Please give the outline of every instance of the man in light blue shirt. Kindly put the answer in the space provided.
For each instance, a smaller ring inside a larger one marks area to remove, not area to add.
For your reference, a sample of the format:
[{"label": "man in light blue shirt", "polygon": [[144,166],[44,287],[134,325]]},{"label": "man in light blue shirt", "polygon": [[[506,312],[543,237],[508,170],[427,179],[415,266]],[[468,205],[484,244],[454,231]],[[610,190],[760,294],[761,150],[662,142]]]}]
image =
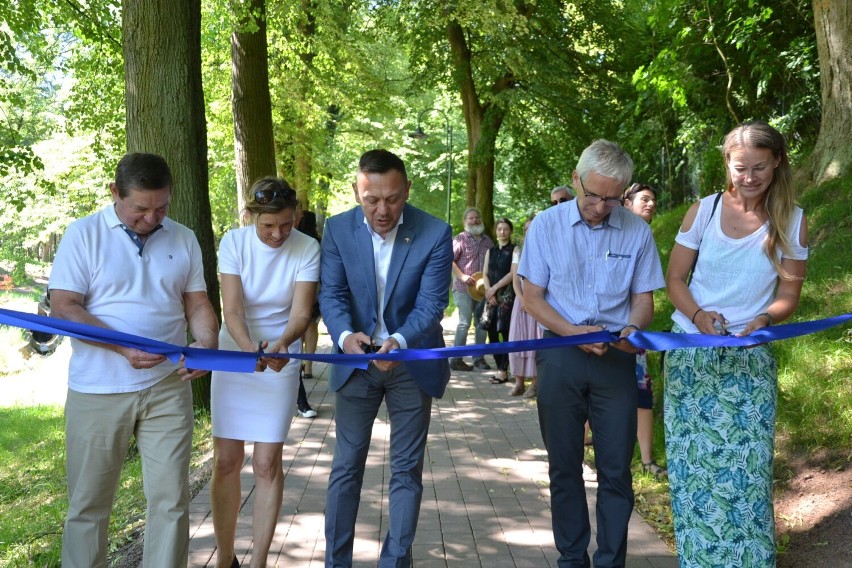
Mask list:
[{"label": "man in light blue shirt", "polygon": [[[525,240],[525,249],[518,272],[524,279],[525,309],[545,328],[545,337],[574,335],[609,329],[623,337],[650,324],[653,317],[653,291],[665,285],[656,245],[647,222],[620,207],[622,192],[632,178],[633,164],[630,156],[615,143],[599,139],[584,150],[572,177],[576,199],[547,209],[536,217]],[[597,504],[597,551],[593,562],[596,567],[624,566],[626,558],[627,526],[633,506],[632,478],[630,468],[636,431],[635,350],[623,340],[613,344],[599,343],[537,351],[536,361],[539,374],[538,409],[542,436],[548,452],[554,538],[560,554],[559,567],[589,567],[588,548],[591,534],[582,473],[584,425],[587,418],[591,423],[599,481]]]}]

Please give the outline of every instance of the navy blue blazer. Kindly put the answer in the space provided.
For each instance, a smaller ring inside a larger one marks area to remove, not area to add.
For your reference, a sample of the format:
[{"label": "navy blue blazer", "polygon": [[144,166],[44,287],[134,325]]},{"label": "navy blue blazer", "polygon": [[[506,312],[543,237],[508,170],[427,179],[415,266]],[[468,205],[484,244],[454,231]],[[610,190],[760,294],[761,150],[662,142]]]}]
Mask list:
[{"label": "navy blue blazer", "polygon": [[[390,334],[399,333],[404,337],[409,348],[445,347],[441,322],[448,303],[453,256],[451,227],[446,223],[411,205],[405,204],[401,223],[397,232],[387,277],[384,312],[385,326]],[[327,220],[322,238],[320,308],[336,354],[341,351],[337,343],[343,331],[362,332],[371,336],[377,326],[378,303],[372,240],[360,205]],[[402,362],[423,392],[437,398],[442,397],[451,374],[447,359]],[[350,378],[355,367],[332,364],[329,382],[332,391],[338,391]]]}]

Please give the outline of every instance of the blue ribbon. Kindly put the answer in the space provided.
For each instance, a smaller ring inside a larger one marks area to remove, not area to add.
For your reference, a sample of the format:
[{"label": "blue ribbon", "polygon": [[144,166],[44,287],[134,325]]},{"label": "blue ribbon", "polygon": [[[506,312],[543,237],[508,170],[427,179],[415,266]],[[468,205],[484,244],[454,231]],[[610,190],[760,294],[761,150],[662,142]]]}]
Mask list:
[{"label": "blue ribbon", "polygon": [[[78,339],[122,346],[163,355],[176,364],[183,356],[187,368],[236,372],[254,372],[258,353],[197,348],[175,345],[109,329],[33,314],[0,308],[0,323],[30,330],[73,337]],[[406,349],[383,354],[320,354],[294,353],[264,354],[268,357],[291,358],[366,368],[371,360],[404,361],[435,359],[538,350],[593,343],[607,343],[617,341],[619,336],[609,331],[600,331],[586,334],[490,344],[426,349]],[[760,329],[747,336],[722,336],[642,331],[632,332],[627,341],[635,347],[659,351],[680,348],[705,347],[745,347],[815,333],[844,323],[852,319],[852,312],[824,319],[772,326]]]}]

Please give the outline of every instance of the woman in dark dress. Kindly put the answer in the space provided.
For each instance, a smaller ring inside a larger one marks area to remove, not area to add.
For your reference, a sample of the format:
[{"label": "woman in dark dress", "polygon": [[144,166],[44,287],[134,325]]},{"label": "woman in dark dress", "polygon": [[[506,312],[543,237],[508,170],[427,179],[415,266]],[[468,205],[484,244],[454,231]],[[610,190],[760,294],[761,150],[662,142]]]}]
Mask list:
[{"label": "woman in dark dress", "polygon": [[[497,244],[486,253],[484,260],[485,271],[484,276],[486,290],[485,294],[486,304],[490,315],[488,329],[488,343],[495,343],[508,340],[511,316],[515,295],[512,283],[512,276],[511,269],[513,252],[515,247],[511,242],[513,231],[513,224],[508,218],[499,218],[495,226]],[[489,381],[494,384],[500,384],[508,381],[509,358],[507,354],[495,354],[494,358],[497,366],[497,374]]]}]

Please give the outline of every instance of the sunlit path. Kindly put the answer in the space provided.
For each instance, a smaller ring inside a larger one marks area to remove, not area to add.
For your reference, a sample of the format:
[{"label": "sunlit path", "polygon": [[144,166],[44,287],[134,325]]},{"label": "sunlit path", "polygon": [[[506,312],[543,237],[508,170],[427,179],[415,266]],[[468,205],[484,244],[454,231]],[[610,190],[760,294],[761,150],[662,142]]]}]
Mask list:
[{"label": "sunlit path", "polygon": [[[539,433],[535,403],[509,395],[509,384],[490,385],[484,372],[454,372],[445,398],[434,402],[424,472],[424,497],[414,549],[415,567],[522,566],[556,566],[556,555],[551,531],[546,457]],[[327,367],[322,364],[314,364],[314,379],[304,381],[311,404],[320,414],[313,420],[295,418],[285,450],[285,495],[275,541],[270,554],[270,566],[322,566],[325,546],[323,527],[326,485],[334,449],[333,395],[326,390]],[[387,522],[387,498],[389,426],[382,411],[375,425],[359,512],[354,553],[355,566],[375,566]],[[628,564],[629,568],[676,567],[676,559],[635,512],[631,521]],[[215,554],[208,485],[192,501],[190,567],[212,566]],[[237,550],[241,561],[249,562],[252,546],[250,529],[252,481],[249,464],[243,469],[243,504],[238,527]],[[590,510],[594,511],[594,483],[588,493]]]}]

